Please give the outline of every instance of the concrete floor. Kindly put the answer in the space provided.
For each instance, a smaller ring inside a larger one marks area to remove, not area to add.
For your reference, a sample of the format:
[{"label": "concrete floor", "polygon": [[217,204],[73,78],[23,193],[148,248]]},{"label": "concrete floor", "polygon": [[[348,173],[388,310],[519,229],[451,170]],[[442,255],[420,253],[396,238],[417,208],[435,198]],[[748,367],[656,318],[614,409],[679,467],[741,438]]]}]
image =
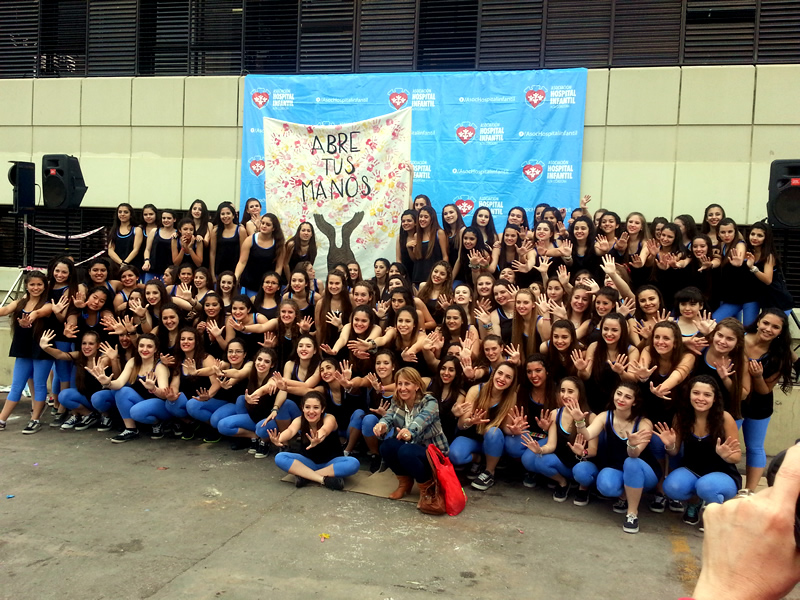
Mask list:
[{"label": "concrete floor", "polygon": [[[0,433],[0,599],[132,599],[281,598],[485,598],[529,596],[539,598],[676,598],[691,591],[698,573],[702,534],[680,522],[680,515],[643,512],[638,536],[622,533],[620,517],[604,502],[582,507],[555,503],[547,490],[527,490],[518,483],[500,482],[485,494],[468,488],[468,508],[458,517],[432,517],[419,514],[414,505],[354,493],[332,492],[316,486],[299,489],[283,481],[272,459],[257,460],[243,451],[233,452],[225,444],[142,439],[118,446],[108,442],[109,434],[46,429],[32,436],[20,435],[29,406],[24,399],[6,431]],[[322,532],[331,537],[320,543]]]}]

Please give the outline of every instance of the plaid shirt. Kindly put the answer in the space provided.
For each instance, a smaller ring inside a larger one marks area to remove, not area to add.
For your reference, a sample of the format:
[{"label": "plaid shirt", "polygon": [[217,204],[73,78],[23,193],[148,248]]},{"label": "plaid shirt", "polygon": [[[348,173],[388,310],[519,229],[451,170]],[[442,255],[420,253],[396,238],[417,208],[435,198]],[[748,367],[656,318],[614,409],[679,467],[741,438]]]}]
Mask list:
[{"label": "plaid shirt", "polygon": [[[379,422],[386,424],[389,429],[393,428],[397,430],[408,428],[412,436],[410,442],[426,447],[433,442],[446,456],[449,451],[449,445],[446,437],[443,432],[439,415],[438,401],[432,394],[426,394],[420,401],[414,404],[410,411],[406,409],[405,405],[397,402],[396,396],[386,414]],[[412,421],[406,426],[407,420]]]}]

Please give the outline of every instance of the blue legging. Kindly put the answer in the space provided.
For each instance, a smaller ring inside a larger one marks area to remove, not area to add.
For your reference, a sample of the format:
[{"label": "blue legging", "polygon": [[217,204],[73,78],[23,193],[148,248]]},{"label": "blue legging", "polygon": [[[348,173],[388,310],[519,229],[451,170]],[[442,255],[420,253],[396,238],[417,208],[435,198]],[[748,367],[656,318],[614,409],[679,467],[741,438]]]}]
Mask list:
[{"label": "blue legging", "polygon": [[762,468],[766,467],[766,454],[764,446],[765,439],[770,417],[763,419],[753,419],[745,418],[743,422],[742,428],[746,452],[746,463],[748,467]]},{"label": "blue legging", "polygon": [[[165,407],[165,401],[158,398],[142,398],[135,390],[130,387],[126,386],[117,391],[115,395],[115,400],[120,416],[124,419],[128,419],[149,424],[153,424],[159,421],[168,419],[170,416]],[[134,411],[137,406],[146,403],[146,405]]]},{"label": "blue legging", "polygon": [[292,464],[295,460],[303,464],[314,471],[318,471],[328,466],[333,465],[334,476],[339,477],[348,477],[353,475],[359,471],[360,464],[357,458],[341,456],[336,457],[325,463],[319,464],[313,462],[306,457],[300,454],[288,452],[283,452],[276,455],[275,460],[276,466],[282,470],[288,472]]},{"label": "blue legging", "polygon": [[526,448],[521,458],[523,465],[527,471],[540,474],[550,478],[558,474],[565,478],[572,479],[572,469],[568,467],[557,457],[555,453],[543,454],[538,454]]},{"label": "blue legging", "polygon": [[85,407],[91,410],[94,410],[91,401],[88,399],[75,388],[69,388],[62,391],[59,396],[59,402],[68,410],[74,410],[81,406]]},{"label": "blue legging", "polygon": [[186,407],[187,413],[193,418],[198,421],[209,423],[214,413],[219,409],[229,404],[229,403],[224,400],[213,398],[211,398],[205,401],[201,401],[194,399],[187,400]]},{"label": "blue legging", "polygon": [[640,458],[627,457],[624,462],[622,470],[608,467],[603,469],[598,473],[596,482],[598,491],[606,497],[618,497],[623,494],[625,486],[636,489],[650,490],[658,484],[658,478],[650,465]]},{"label": "blue legging", "polygon": [[287,421],[291,421],[300,416],[301,412],[294,401],[287,398],[280,408],[275,418],[264,424],[265,419],[260,420],[256,425],[255,433],[258,438],[265,439],[269,438],[269,430],[277,429],[277,420]]},{"label": "blue legging", "polygon": [[218,429],[218,425],[220,421],[224,418],[235,415],[237,412],[237,408],[235,403],[227,403],[226,405],[221,407],[214,412],[211,417],[209,421],[210,424],[213,428]]},{"label": "blue legging", "polygon": [[92,395],[91,402],[93,409],[102,413],[107,413],[115,403],[115,393],[113,390],[103,389]]},{"label": "blue legging", "polygon": [[501,457],[503,453],[505,441],[505,437],[501,429],[494,427],[490,427],[483,436],[483,442],[464,436],[457,436],[450,446],[449,456],[452,464],[457,465],[467,464],[472,461],[472,455],[480,453],[493,457]]},{"label": "blue legging", "polygon": [[734,497],[737,493],[737,487],[733,478],[723,472],[713,472],[702,476],[698,476],[685,467],[681,467],[668,475],[663,483],[664,494],[673,500],[686,501],[696,495],[707,503],[721,503]]},{"label": "blue legging", "polygon": [[750,302],[742,304],[732,304],[723,302],[713,314],[713,318],[718,322],[723,319],[729,317],[734,317],[741,320],[744,326],[747,327],[756,321],[759,311],[759,306],[758,302]]},{"label": "blue legging", "polygon": [[[53,394],[59,395],[60,390],[60,382],[71,382],[73,373],[73,362],[70,360],[54,360]],[[54,341],[54,347],[66,353],[72,351],[72,343],[67,341]]]},{"label": "blue legging", "polygon": [[516,459],[521,458],[527,448],[521,443],[522,436],[512,435],[505,435],[504,444],[504,453],[509,456]]},{"label": "blue legging", "polygon": [[15,358],[13,371],[11,388],[7,397],[7,401],[16,403],[21,399],[21,395],[28,379],[33,378],[34,386],[33,394],[35,402],[45,402],[47,397],[47,380],[54,361],[51,359],[39,359]]},{"label": "blue legging", "polygon": [[593,485],[596,481],[598,473],[598,467],[593,462],[587,461],[579,462],[573,467],[572,472],[573,479],[578,482],[579,485],[587,488]]},{"label": "blue legging", "polygon": [[351,429],[355,429],[361,432],[363,425],[363,421],[365,417],[365,411],[362,409],[356,409],[352,414],[349,421],[348,426],[346,430],[339,430],[339,435],[346,438],[349,437],[350,431]]},{"label": "blue legging", "polygon": [[369,413],[371,414],[366,414],[363,418],[361,428],[362,435],[366,438],[371,437],[375,437],[374,428],[377,424],[380,418],[379,416],[373,413]]},{"label": "blue legging", "polygon": [[186,406],[188,399],[182,391],[174,401],[166,401],[165,407],[173,418],[184,419],[188,417],[189,415],[187,411]]}]

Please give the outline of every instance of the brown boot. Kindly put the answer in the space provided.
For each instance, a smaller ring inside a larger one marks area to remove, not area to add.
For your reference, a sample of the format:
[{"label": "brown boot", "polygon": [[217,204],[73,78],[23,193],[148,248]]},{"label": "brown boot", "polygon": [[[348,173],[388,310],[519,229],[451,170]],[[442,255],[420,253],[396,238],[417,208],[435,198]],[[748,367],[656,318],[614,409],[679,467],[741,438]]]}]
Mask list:
[{"label": "brown boot", "polygon": [[396,490],[389,495],[389,499],[398,500],[402,498],[408,494],[411,490],[414,484],[413,478],[408,476],[401,476],[397,475],[398,482],[398,486]]},{"label": "brown boot", "polygon": [[438,515],[446,513],[444,497],[438,488],[436,479],[432,479],[418,485],[420,492],[420,498],[417,507],[420,511],[426,514]]}]

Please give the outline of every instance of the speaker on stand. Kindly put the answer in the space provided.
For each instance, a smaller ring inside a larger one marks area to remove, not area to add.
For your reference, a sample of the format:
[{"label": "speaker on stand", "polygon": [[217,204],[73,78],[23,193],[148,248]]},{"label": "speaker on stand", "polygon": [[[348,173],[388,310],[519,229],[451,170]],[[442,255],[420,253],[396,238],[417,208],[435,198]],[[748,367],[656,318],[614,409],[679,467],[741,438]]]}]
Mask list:
[{"label": "speaker on stand", "polygon": [[83,178],[78,158],[63,154],[54,154],[42,156],[42,189],[44,208],[65,210],[66,230],[66,236],[64,252],[69,255],[70,211],[79,207],[88,188]]},{"label": "speaker on stand", "polygon": [[12,296],[17,297],[25,291],[23,288],[24,274],[23,268],[29,264],[28,231],[28,216],[34,212],[35,204],[35,164],[31,162],[19,161],[10,161],[12,165],[9,170],[8,175],[9,181],[13,187],[13,209],[10,214],[23,216],[23,228],[22,232],[23,244],[23,250],[20,265],[21,269],[15,281],[1,302],[0,306],[4,306]]}]

